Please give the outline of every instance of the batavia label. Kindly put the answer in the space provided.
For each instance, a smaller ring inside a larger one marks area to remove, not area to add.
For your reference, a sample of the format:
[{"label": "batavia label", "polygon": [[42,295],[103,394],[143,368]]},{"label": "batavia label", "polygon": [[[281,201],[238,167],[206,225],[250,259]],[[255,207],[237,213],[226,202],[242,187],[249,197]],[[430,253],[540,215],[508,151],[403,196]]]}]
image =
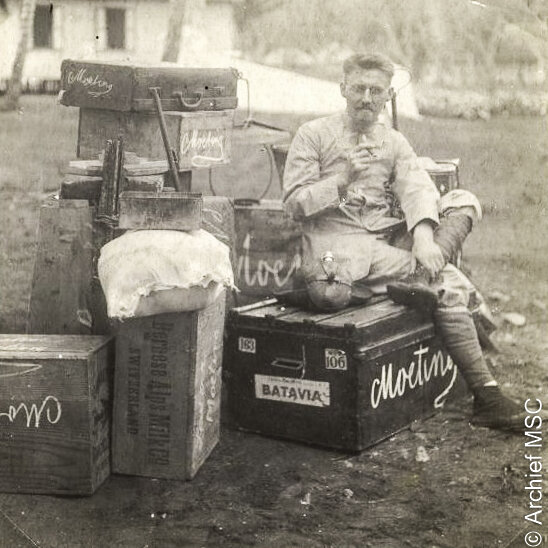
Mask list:
[{"label": "batavia label", "polygon": [[330,386],[328,382],[313,381],[309,380],[262,375],[255,375],[255,391],[257,399],[264,399],[290,403],[320,407],[328,407],[330,404]]}]

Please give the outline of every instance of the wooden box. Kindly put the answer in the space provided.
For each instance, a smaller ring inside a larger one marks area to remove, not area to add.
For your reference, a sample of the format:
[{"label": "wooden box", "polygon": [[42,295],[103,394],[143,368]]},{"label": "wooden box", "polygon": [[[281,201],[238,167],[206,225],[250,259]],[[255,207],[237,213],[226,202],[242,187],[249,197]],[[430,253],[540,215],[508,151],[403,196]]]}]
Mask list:
[{"label": "wooden box", "polygon": [[114,345],[109,337],[71,335],[0,335],[0,492],[8,492],[74,495],[91,495],[110,474],[111,387]]},{"label": "wooden box", "polygon": [[234,202],[232,198],[221,196],[203,196],[203,209],[202,228],[212,234],[220,241],[229,246],[231,253],[231,261],[235,260],[234,259],[235,231],[234,226]]},{"label": "wooden box", "polygon": [[197,68],[140,66],[132,64],[68,60],[61,62],[61,105],[74,106],[122,111],[154,111],[155,107],[149,88],[158,86],[163,110],[200,111],[235,109],[237,105],[237,70],[230,68]]},{"label": "wooden box", "polygon": [[91,287],[93,276],[93,237],[92,214],[88,201],[67,199],[58,200],[48,199],[42,204],[40,211],[38,244],[36,254],[27,322],[27,333],[44,334],[90,334],[94,331],[93,318],[93,299]]},{"label": "wooden box", "polygon": [[[231,161],[233,110],[205,112],[180,112],[168,111],[164,113],[170,144],[178,153],[180,169],[187,170],[227,164]],[[165,159],[165,150],[160,130],[159,120],[155,113],[122,112],[97,109],[81,108],[80,112],[78,133],[77,156],[81,158],[95,158],[105,147],[105,141],[122,136],[125,148],[134,152],[138,155],[152,159]]]},{"label": "wooden box", "polygon": [[202,195],[197,193],[169,192],[158,193],[142,191],[123,191],[119,197],[119,221],[118,225],[120,229],[149,229],[180,230],[187,231],[200,229],[202,222]]},{"label": "wooden box", "polygon": [[294,221],[284,212],[281,200],[271,200],[249,201],[235,200],[236,256],[235,282],[243,296],[258,299],[273,295],[277,291],[291,288],[293,273],[301,266],[301,224]]},{"label": "wooden box", "polygon": [[443,195],[452,190],[458,188],[459,184],[459,174],[458,176],[459,159],[453,160],[440,160],[436,162],[436,167],[427,170],[430,176],[438,188],[439,192]]},{"label": "wooden box", "polygon": [[385,299],[366,306],[354,307],[335,313],[318,314],[280,305],[273,299],[231,310],[227,319],[227,341],[225,346],[224,379],[228,401],[229,425],[262,434],[347,450],[360,450],[388,437],[417,419],[431,415],[442,406],[449,396],[465,390],[456,367],[436,336],[431,322],[424,319],[416,312]]},{"label": "wooden box", "polygon": [[193,477],[217,443],[219,436],[221,369],[225,299],[223,295],[207,308],[196,312],[165,314],[128,320],[121,324],[116,339],[116,359],[113,438],[113,469],[116,473],[162,478],[189,479]]}]

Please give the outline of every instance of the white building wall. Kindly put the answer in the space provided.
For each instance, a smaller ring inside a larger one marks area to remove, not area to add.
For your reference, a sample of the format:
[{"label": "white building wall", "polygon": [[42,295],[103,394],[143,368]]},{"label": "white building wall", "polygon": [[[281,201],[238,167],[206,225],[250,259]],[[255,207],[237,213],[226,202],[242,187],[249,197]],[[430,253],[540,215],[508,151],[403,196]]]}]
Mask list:
[{"label": "white building wall", "polygon": [[[168,2],[159,0],[101,0],[97,1],[67,0],[52,0],[54,17],[53,26],[54,47],[50,49],[30,49],[26,57],[23,80],[59,79],[61,61],[66,58],[92,60],[123,61],[156,64],[160,63],[163,51],[170,11]],[[232,49],[235,30],[231,6],[224,4],[209,4],[198,10],[190,10],[184,27],[180,55],[183,64],[199,65],[200,60],[215,52],[226,52]],[[0,25],[0,79],[6,79],[10,75],[19,35],[19,2],[11,1],[10,14]],[[126,38],[128,47],[124,50],[107,50],[104,23],[104,7],[118,7],[126,9]]]}]

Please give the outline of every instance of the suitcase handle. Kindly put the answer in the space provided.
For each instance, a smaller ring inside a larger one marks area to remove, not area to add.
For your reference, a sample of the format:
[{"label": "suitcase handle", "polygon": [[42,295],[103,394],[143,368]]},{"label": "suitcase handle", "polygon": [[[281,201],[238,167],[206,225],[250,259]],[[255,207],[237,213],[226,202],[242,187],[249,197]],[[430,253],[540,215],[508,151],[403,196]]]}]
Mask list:
[{"label": "suitcase handle", "polygon": [[188,100],[184,98],[182,92],[178,91],[179,92],[174,92],[173,94],[179,101],[181,105],[182,106],[186,108],[196,108],[199,106],[203,99],[203,92],[197,92],[198,97],[196,101],[194,102],[189,102]]},{"label": "suitcase handle", "polygon": [[303,369],[305,363],[301,360],[288,358],[282,358],[276,357],[271,363],[272,366],[297,372]]}]

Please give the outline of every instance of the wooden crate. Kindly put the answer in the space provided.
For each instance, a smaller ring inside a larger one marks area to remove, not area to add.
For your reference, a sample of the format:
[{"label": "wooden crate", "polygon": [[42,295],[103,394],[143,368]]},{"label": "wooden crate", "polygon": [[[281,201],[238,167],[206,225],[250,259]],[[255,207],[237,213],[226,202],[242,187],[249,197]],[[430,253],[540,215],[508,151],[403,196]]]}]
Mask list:
[{"label": "wooden crate", "polygon": [[[228,164],[231,159],[233,115],[235,111],[229,110],[204,112],[179,112],[169,111],[164,113],[170,144],[179,153],[179,165],[182,170]],[[123,137],[125,148],[130,150],[141,156],[153,159],[165,159],[165,151],[157,115],[153,113],[122,112],[97,109],[81,108],[80,113],[78,133],[77,156],[83,158],[94,158],[104,149],[106,140]]]},{"label": "wooden crate", "polygon": [[114,348],[109,337],[69,335],[0,335],[0,492],[38,493],[72,495],[91,495],[110,474],[111,386]]},{"label": "wooden crate", "polygon": [[208,308],[194,312],[166,314],[128,320],[121,324],[116,341],[117,355],[116,359],[113,437],[113,469],[116,473],[162,478],[189,479],[193,477],[219,440],[221,369],[225,299],[223,295]]},{"label": "wooden crate", "polygon": [[436,336],[431,322],[412,310],[383,299],[366,306],[354,307],[335,313],[317,314],[290,307],[281,306],[273,299],[230,311],[227,320],[227,341],[225,346],[224,383],[228,400],[228,425],[253,432],[347,450],[360,450],[388,437],[417,419],[431,415],[443,405],[449,395],[456,396],[463,393],[464,386],[456,367]]},{"label": "wooden crate", "polygon": [[40,207],[39,235],[32,284],[27,327],[27,333],[46,334],[91,334],[94,328],[93,321],[92,285],[93,271],[93,233],[91,209],[87,200],[48,200]]},{"label": "wooden crate", "polygon": [[284,212],[281,200],[262,200],[245,202],[235,201],[236,257],[235,282],[242,296],[257,300],[270,296],[276,291],[290,289],[292,285],[292,275],[301,266],[301,224],[294,221]]},{"label": "wooden crate", "polygon": [[119,229],[156,229],[189,231],[200,229],[202,222],[202,195],[197,193],[169,192],[156,193],[141,191],[123,191],[119,197]]},{"label": "wooden crate", "polygon": [[441,194],[443,195],[452,190],[455,190],[459,185],[459,179],[458,172],[459,162],[458,158],[453,160],[441,160],[436,162],[436,168],[427,170],[430,176],[436,185]]}]

